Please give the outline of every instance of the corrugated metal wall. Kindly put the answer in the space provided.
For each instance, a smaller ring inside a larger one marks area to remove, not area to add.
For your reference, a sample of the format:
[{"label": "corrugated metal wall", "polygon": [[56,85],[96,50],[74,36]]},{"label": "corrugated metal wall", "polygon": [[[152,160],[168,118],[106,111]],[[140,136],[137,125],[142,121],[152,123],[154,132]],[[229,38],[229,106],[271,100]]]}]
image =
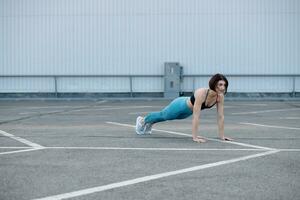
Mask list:
[{"label": "corrugated metal wall", "polygon": [[[163,63],[167,61],[179,61],[184,68],[184,74],[212,74],[219,72],[226,74],[300,74],[300,1],[296,0],[165,0],[23,0],[0,0],[0,75],[27,74],[49,75],[124,74],[164,74]],[[61,78],[58,82],[58,89],[62,92],[129,92],[129,79],[123,78]],[[268,80],[260,78],[232,78],[229,91],[238,92],[291,92],[291,78],[269,78]],[[53,92],[53,80],[49,78],[0,78],[0,92]],[[139,92],[154,92],[163,91],[163,80],[156,78],[138,78],[133,80],[133,90]],[[182,89],[191,91],[192,87],[191,80],[187,78]],[[198,86],[206,86],[207,78],[200,78],[195,81]],[[296,88],[300,90],[298,78]]]}]

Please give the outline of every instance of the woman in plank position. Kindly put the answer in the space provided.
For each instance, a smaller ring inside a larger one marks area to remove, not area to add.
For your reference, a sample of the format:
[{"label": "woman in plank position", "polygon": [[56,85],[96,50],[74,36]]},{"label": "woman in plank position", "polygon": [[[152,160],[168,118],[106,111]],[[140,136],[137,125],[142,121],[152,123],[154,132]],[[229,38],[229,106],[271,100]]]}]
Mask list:
[{"label": "woman in plank position", "polygon": [[200,143],[206,142],[206,139],[202,137],[197,135],[198,129],[201,110],[211,108],[215,105],[217,106],[217,120],[220,140],[224,140],[231,141],[232,139],[224,136],[224,95],[227,93],[228,81],[224,75],[220,74],[216,74],[212,76],[209,82],[209,88],[199,88],[195,90],[194,94],[190,97],[179,97],[175,99],[167,106],[162,110],[158,112],[152,112],[148,114],[144,117],[139,116],[136,120],[136,133],[140,135],[145,134],[151,134],[152,129],[152,125],[156,123],[169,120],[182,119],[186,118],[193,115],[192,124],[192,135],[193,141]]}]

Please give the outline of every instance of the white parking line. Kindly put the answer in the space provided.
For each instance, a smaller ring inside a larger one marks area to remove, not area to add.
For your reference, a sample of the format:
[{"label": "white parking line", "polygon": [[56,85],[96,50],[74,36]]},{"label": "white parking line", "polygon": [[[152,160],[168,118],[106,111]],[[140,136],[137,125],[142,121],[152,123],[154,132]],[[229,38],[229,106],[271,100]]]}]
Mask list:
[{"label": "white parking line", "polygon": [[[62,147],[56,146],[58,147],[46,147],[40,148],[46,150],[44,149],[52,150],[50,149],[57,150],[62,149],[62,150],[66,149],[71,150],[117,150],[124,151],[122,150],[147,151],[266,151],[266,149],[261,149],[245,148],[241,149],[235,148],[222,148],[224,149],[216,148],[155,148],[147,147],[149,148],[129,147],[75,147],[77,146]],[[0,149],[13,149],[32,150],[34,149],[31,147],[15,147],[9,146],[11,147],[0,147]],[[280,149],[276,148],[271,150],[278,150],[281,152],[299,152],[300,150],[300,149],[296,149],[292,148],[288,149]],[[36,150],[41,150],[38,148],[34,148]],[[7,153],[5,152],[1,152],[5,154]]]},{"label": "white parking line", "polygon": [[35,148],[42,148],[44,147],[40,145],[27,140],[23,138],[18,137],[4,131],[0,130],[0,134],[1,134],[15,140],[27,145],[32,147]]},{"label": "white parking line", "polygon": [[68,111],[68,113],[73,112],[88,111],[90,110],[95,111],[101,111],[112,110],[127,109],[132,109],[147,108],[154,107],[152,106],[123,106],[121,107],[117,106],[119,107],[115,107],[99,108],[86,108],[75,110]]},{"label": "white parking line", "polygon": [[258,111],[244,112],[230,113],[233,115],[243,115],[254,114],[265,113],[276,112],[287,111],[291,111],[300,110],[300,108],[293,108],[289,109],[285,109],[269,110],[262,110]]},{"label": "white parking line", "polygon": [[113,189],[127,186],[150,181],[159,179],[176,175],[192,172],[223,165],[234,163],[264,156],[273,154],[279,152],[278,150],[273,150],[275,151],[270,151],[256,154],[227,160],[211,163],[192,167],[163,173],[146,176],[129,180],[124,181],[96,187],[89,188],[62,194],[35,199],[36,200],[58,200],[65,199],[82,196],[90,194],[96,193]]},{"label": "white parking line", "polygon": [[285,129],[294,130],[300,130],[300,128],[294,127],[278,126],[269,125],[259,124],[253,123],[241,122],[238,124],[246,125],[257,126],[271,128]]},{"label": "white parking line", "polygon": [[300,117],[279,117],[279,119],[293,120],[300,120]]},{"label": "white parking line", "polygon": [[23,112],[19,113],[19,115],[27,115],[38,114],[38,112]]},{"label": "white parking line", "polygon": [[300,149],[278,149],[279,151],[288,152],[299,152],[300,150]]},{"label": "white parking line", "polygon": [[266,151],[263,149],[252,149],[254,148],[248,149],[240,149],[230,148],[226,149],[206,148],[153,148],[147,147],[149,148],[130,147],[45,147],[45,149],[64,149],[83,150],[131,150],[138,151],[136,150],[147,151]]},{"label": "white parking line", "polygon": [[[154,131],[169,133],[171,134],[183,136],[192,137],[191,135],[183,133],[171,131],[162,130],[158,129],[151,129]],[[115,125],[128,127],[133,128],[135,128],[135,126],[133,125],[121,123],[115,122],[106,122],[107,124],[111,124]]]},{"label": "white parking line", "polygon": [[5,147],[0,147],[0,149],[30,149],[33,147],[24,147],[16,146],[18,147],[6,146],[8,147],[3,146]]},{"label": "white parking line", "polygon": [[252,104],[239,104],[236,106],[264,106],[262,107],[269,105],[267,104],[261,104],[257,103],[259,104],[254,103]]},{"label": "white parking line", "polygon": [[15,151],[1,152],[0,155],[4,155],[9,154],[19,153],[33,151],[44,149],[45,148],[31,148],[31,149],[17,150]]},{"label": "white parking line", "polygon": [[216,139],[209,138],[208,140],[220,142],[224,143],[228,143],[237,145],[246,147],[250,147],[259,149],[268,150],[274,150],[274,148],[265,147],[256,145],[249,144],[243,143],[232,141],[224,141]]},{"label": "white parking line", "polygon": [[[249,144],[236,142],[230,141],[224,141],[216,139],[209,138],[205,138],[208,140],[215,141],[223,143],[228,143],[237,145],[247,147],[262,149],[267,150],[273,150],[272,148]],[[154,131],[162,132],[166,133],[170,133],[171,134],[183,136],[192,137],[190,134],[181,133],[179,132],[169,131],[157,129],[151,129]],[[134,128],[135,126],[128,124],[119,123],[115,122],[106,122],[106,123],[115,125],[129,127]]]}]

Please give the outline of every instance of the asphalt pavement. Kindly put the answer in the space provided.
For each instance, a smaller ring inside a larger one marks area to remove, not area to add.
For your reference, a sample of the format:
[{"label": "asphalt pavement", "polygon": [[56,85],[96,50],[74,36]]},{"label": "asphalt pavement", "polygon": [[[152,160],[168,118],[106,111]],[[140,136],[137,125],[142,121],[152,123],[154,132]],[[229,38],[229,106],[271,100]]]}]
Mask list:
[{"label": "asphalt pavement", "polygon": [[191,140],[191,117],[183,120],[175,120],[156,124],[151,135],[136,135],[134,128],[136,117],[154,111],[158,111],[168,104],[170,100],[119,100],[105,100],[55,101],[0,101],[0,200],[62,199],[78,199],[82,200],[107,199],[155,200],[208,199],[219,200],[246,199],[256,200],[277,199],[294,200],[300,198],[300,101],[225,101],[225,135],[233,138],[234,142],[225,142],[218,139],[216,108],[201,112],[199,133],[208,139],[207,143],[198,144]]}]

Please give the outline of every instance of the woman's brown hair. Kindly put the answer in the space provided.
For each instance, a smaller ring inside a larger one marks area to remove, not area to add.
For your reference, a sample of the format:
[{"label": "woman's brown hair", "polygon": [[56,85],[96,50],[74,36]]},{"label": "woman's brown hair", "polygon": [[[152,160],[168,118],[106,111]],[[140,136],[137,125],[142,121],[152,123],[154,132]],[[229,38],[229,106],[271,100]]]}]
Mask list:
[{"label": "woman's brown hair", "polygon": [[215,91],[218,81],[222,80],[225,81],[225,90],[224,94],[228,93],[227,92],[228,85],[228,81],[226,77],[224,75],[220,74],[216,74],[212,76],[209,82],[209,87],[210,89]]}]

